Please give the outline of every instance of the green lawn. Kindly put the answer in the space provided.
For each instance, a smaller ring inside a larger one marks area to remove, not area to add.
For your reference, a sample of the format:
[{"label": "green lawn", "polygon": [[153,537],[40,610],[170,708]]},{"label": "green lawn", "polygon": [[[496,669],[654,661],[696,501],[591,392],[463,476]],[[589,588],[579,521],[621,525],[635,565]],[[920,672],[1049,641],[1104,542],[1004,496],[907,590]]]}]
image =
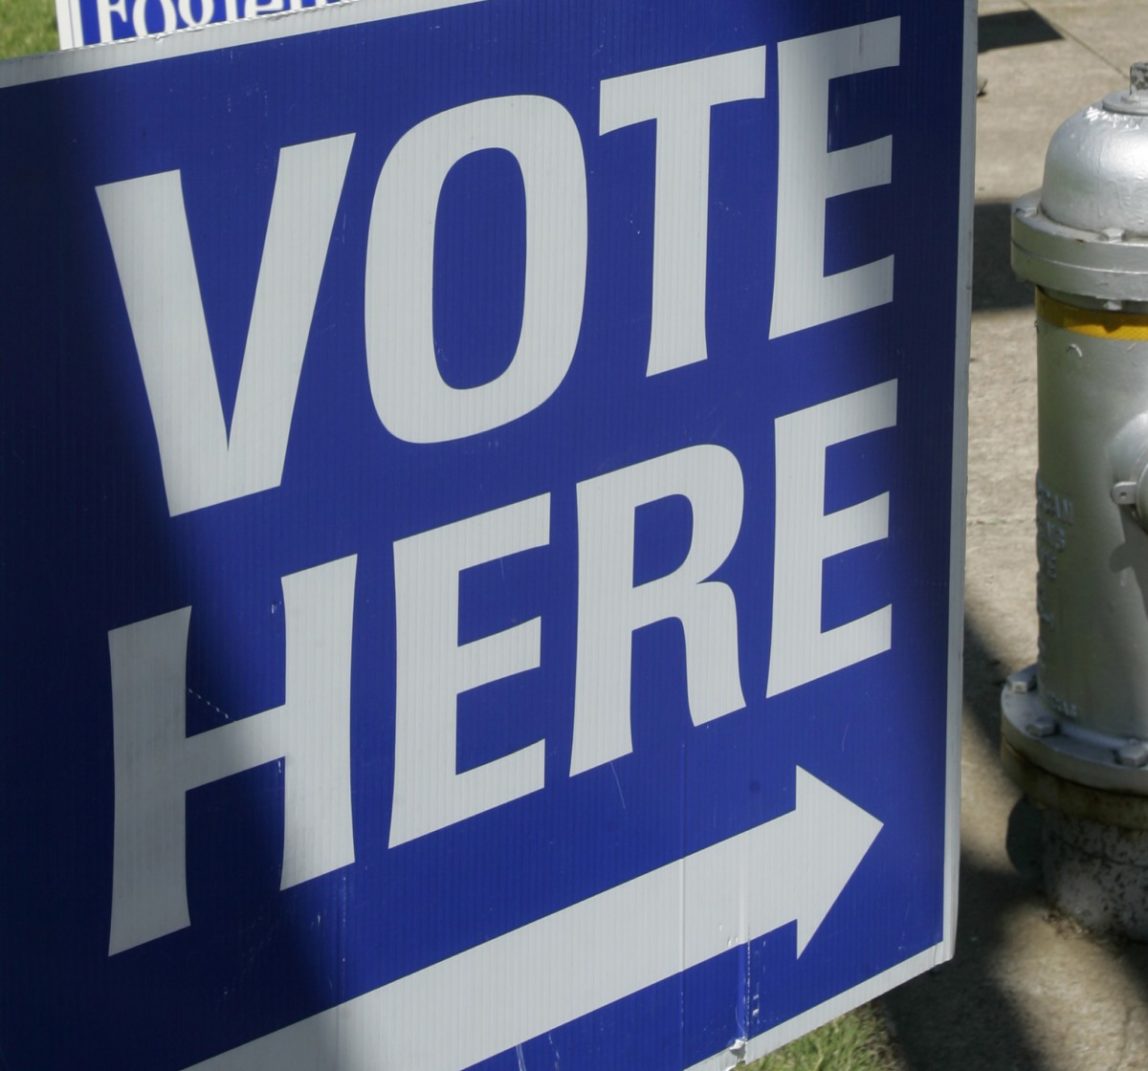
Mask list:
[{"label": "green lawn", "polygon": [[54,50],[58,47],[54,3],[50,0],[0,0],[0,58]]},{"label": "green lawn", "polygon": [[868,1005],[842,1017],[752,1065],[747,1071],[898,1071],[903,1066],[896,1054],[883,1020],[874,1006]]}]

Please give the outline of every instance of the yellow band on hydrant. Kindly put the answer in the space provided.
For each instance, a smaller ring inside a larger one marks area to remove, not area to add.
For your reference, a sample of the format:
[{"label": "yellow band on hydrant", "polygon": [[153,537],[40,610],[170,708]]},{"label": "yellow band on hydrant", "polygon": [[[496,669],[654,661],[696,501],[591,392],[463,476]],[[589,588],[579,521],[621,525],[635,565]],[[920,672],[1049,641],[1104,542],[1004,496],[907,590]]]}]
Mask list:
[{"label": "yellow band on hydrant", "polygon": [[1036,292],[1036,309],[1038,317],[1056,327],[1090,337],[1113,340],[1148,341],[1148,315],[1105,310],[1087,309],[1066,304],[1051,297],[1038,288]]}]

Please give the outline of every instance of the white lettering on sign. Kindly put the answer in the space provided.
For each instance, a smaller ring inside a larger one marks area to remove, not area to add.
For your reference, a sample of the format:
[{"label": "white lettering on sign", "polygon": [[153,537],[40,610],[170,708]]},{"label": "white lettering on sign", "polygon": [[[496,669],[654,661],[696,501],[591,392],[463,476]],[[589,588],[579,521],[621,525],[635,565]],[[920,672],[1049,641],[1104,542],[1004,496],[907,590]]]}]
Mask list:
[{"label": "white lettering on sign", "polygon": [[[697,445],[578,484],[579,570],[576,694],[570,775],[574,775],[631,753],[631,638],[633,631],[659,621],[675,619],[682,625],[689,707],[694,724],[701,724],[745,707],[739,676],[736,601],[727,584],[708,579],[723,563],[736,542],[741,526],[744,493],[740,466],[732,453],[716,445]],[[693,536],[685,559],[671,573],[634,586],[635,514],[639,506],[677,495],[690,503]]]},{"label": "white lettering on sign", "polygon": [[498,633],[459,645],[459,575],[466,569],[549,543],[550,500],[544,495],[395,542],[394,551],[397,647],[395,770],[390,846],[394,847],[545,787],[545,743],[542,739],[510,755],[458,774],[457,770],[457,698],[464,692],[541,665],[541,619],[536,617]]},{"label": "white lettering on sign", "polygon": [[350,787],[350,672],[356,557],[352,556],[282,578],[286,634],[286,698],[283,705],[189,737],[186,732],[186,667],[190,606],[108,632],[112,684],[115,772],[115,818],[112,904],[109,956],[189,926],[185,873],[185,796],[190,790],[269,762],[284,761],[284,845],[280,888],[285,889],[355,862]]},{"label": "white lettering on sign", "polygon": [[888,605],[860,618],[826,631],[822,630],[822,564],[825,559],[888,537],[889,497],[887,493],[830,514],[824,514],[826,448],[832,445],[896,425],[897,381],[890,381],[777,419],[775,426],[777,478],[776,489],[773,619],[767,696],[775,696],[891,649],[892,607]]},{"label": "white lettering on sign", "polygon": [[[214,21],[218,9],[216,0],[141,0],[95,0],[98,42],[88,41],[75,43],[106,43],[127,37],[159,33],[169,33],[179,29],[201,26]],[[226,22],[287,10],[301,10],[307,6],[320,7],[335,0],[218,0]],[[124,33],[130,27],[130,33]]]},{"label": "white lettering on sign", "polygon": [[115,39],[111,21],[113,16],[125,23],[129,22],[129,15],[127,9],[127,0],[96,0],[97,23],[100,41],[107,42]]},{"label": "white lettering on sign", "polygon": [[230,430],[223,413],[178,171],[166,172],[96,188],[123,291],[156,432],[169,511],[174,516],[277,487],[281,481],[296,393],[319,285],[353,139],[350,134],[282,149]]},{"label": "white lettering on sign", "polygon": [[[208,24],[213,21],[215,11],[214,0],[179,0],[178,9],[181,18],[187,26],[194,27]],[[198,13],[197,13],[194,6],[198,6]]]},{"label": "white lettering on sign", "polygon": [[[543,404],[559,386],[571,364],[581,327],[587,256],[587,210],[584,161],[579,133],[569,113],[555,101],[539,96],[517,96],[478,101],[434,116],[413,128],[396,144],[382,169],[372,207],[365,275],[365,321],[367,362],[373,398],[380,420],[394,436],[412,443],[446,442],[484,432],[516,420]],[[439,198],[448,172],[467,155],[492,147],[510,152],[519,166],[525,195],[527,244],[522,321],[517,349],[505,371],[492,381],[467,389],[454,389],[442,379],[436,359],[433,317],[434,242]]]},{"label": "white lettering on sign", "polygon": [[[510,96],[467,103],[422,120],[398,139],[380,169],[370,210],[364,273],[364,356],[374,408],[384,430],[409,444],[445,443],[506,426],[547,404],[570,372],[583,322],[589,237],[586,167],[580,131],[563,105],[541,96]],[[110,955],[189,925],[184,855],[186,792],[261,764],[283,761],[285,793],[283,889],[354,862],[349,753],[355,556],[283,577],[286,618],[286,697],[282,706],[188,737],[186,721],[189,606],[109,631],[115,746],[115,828]],[[224,415],[178,170],[102,185],[98,193],[151,411],[169,512],[173,517],[281,486],[300,374],[355,135],[349,134],[281,149],[233,414]],[[570,777],[632,754],[632,648],[636,631],[666,620],[680,623],[689,720],[698,727],[744,708],[736,591],[718,576],[742,532],[746,488],[738,458],[719,444],[695,443],[577,482],[577,649],[570,711]],[[547,671],[542,616],[460,643],[460,583],[465,572],[528,552],[552,555],[550,491],[399,539],[393,545],[395,617],[395,742],[389,847],[394,848],[522,799],[545,788],[547,751],[558,743],[544,738],[459,772],[458,697],[519,674]],[[824,561],[888,537],[890,494],[825,513],[827,448],[896,426],[897,382],[893,380],[776,418],[772,626],[768,665],[754,663],[752,689],[771,698],[890,650],[893,603],[826,631],[822,627]],[[898,63],[899,21],[891,19],[780,44],[778,249],[771,337],[797,331],[892,300],[892,258],[824,276],[825,204],[831,196],[891,181],[891,139],[828,153],[829,82]],[[760,48],[607,79],[602,86],[599,136],[648,120],[656,121],[653,275],[647,377],[705,361],[711,112],[718,104],[763,98],[766,52]],[[512,155],[521,177],[527,237],[521,328],[503,372],[474,388],[450,387],[438,368],[433,322],[436,228],[444,181],[459,161],[490,148]],[[640,583],[635,579],[637,513],[672,498],[689,507],[690,539],[676,568]],[[174,0],[202,18],[214,0]]]},{"label": "white lettering on sign", "polygon": [[711,110],[717,105],[765,96],[766,49],[757,48],[617,77],[601,82],[600,134],[652,120],[657,123],[651,329],[647,376],[667,371],[706,359],[706,285],[708,238]]},{"label": "white lettering on sign", "polygon": [[160,32],[171,33],[177,28],[176,13],[172,0],[135,0],[132,17],[133,30],[136,36],[146,36],[148,32],[148,7],[154,2],[162,17],[162,28]]},{"label": "white lettering on sign", "polygon": [[774,339],[893,301],[894,257],[826,276],[824,272],[826,228],[825,204],[832,197],[892,182],[892,137],[828,152],[829,122],[829,83],[833,79],[899,65],[900,19],[896,17],[779,43],[778,49],[779,117],[777,232],[775,251],[775,275],[770,337]]},{"label": "white lettering on sign", "polygon": [[[562,104],[539,95],[478,100],[426,118],[398,139],[381,170],[371,209],[364,280],[365,358],[377,416],[391,434],[413,444],[448,442],[495,429],[535,411],[554,395],[571,367],[581,329],[588,253],[586,170],[579,128]],[[230,433],[219,398],[178,171],[167,172],[97,187],[152,409],[170,512],[174,516],[280,486],[299,373],[354,135],[283,148]],[[770,337],[789,334],[889,302],[893,296],[893,256],[828,276],[824,272],[827,199],[891,181],[891,137],[827,153],[830,80],[898,64],[900,19],[893,18],[779,44],[780,124],[776,262]],[[710,125],[715,105],[764,96],[765,49],[758,48],[606,79],[601,85],[601,134],[652,119],[657,123],[653,276],[647,376],[705,361]],[[504,149],[518,164],[525,196],[527,245],[522,320],[516,349],[503,373],[478,387],[453,388],[442,378],[435,355],[433,278],[437,212],[444,180],[458,161],[485,149]]]},{"label": "white lettering on sign", "polygon": [[[115,742],[115,845],[110,955],[189,925],[184,859],[185,793],[194,788],[283,757],[286,795],[282,889],[354,862],[349,760],[351,663],[355,556],[283,578],[287,640],[285,705],[190,737],[186,736],[186,663],[190,607],[109,631]],[[690,717],[697,726],[743,708],[736,599],[729,585],[711,578],[733,550],[741,531],[744,491],[740,464],[719,445],[700,444],[595,477],[578,484],[578,644],[571,730],[571,777],[631,754],[631,645],[634,630],[672,618],[682,623]],[[395,847],[539,791],[545,786],[545,739],[461,773],[457,769],[457,700],[462,693],[531,670],[543,670],[540,617],[460,645],[459,577],[468,569],[550,545],[551,495],[545,494],[399,540],[393,545],[397,667],[392,811],[389,846]],[[892,380],[776,419],[776,504],[772,647],[766,695],[773,696],[887,651],[891,643],[892,604],[825,633],[821,631],[822,563],[827,557],[888,537],[889,494],[824,515],[826,447],[895,426],[897,383]],[[691,510],[691,540],[682,564],[665,575],[635,586],[635,511],[675,495],[685,499]]]}]

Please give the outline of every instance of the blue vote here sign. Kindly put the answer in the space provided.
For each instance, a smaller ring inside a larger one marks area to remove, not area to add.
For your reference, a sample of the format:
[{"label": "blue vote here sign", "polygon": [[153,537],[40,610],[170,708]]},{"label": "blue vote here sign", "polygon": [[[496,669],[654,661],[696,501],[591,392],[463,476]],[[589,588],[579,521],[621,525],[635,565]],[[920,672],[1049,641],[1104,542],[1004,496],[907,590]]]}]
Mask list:
[{"label": "blue vote here sign", "polygon": [[970,156],[968,5],[838,1],[365,2],[0,66],[0,189],[8,209],[0,266],[0,466],[4,716],[0,720],[0,1052],[13,1067],[333,1071],[370,1067],[720,1070],[757,1055],[949,958],[954,920]]}]

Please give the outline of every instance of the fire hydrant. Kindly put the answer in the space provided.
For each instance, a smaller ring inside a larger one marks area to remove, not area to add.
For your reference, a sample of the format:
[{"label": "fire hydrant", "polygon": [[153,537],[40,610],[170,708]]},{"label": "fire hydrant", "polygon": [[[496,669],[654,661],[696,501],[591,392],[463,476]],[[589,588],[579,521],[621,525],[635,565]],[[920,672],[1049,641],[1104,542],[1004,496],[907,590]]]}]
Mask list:
[{"label": "fire hydrant", "polygon": [[1047,151],[1042,188],[1013,204],[1012,265],[1017,274],[1037,286],[1039,467],[1036,486],[1038,662],[1008,679],[1002,697],[1002,755],[1006,769],[1045,813],[1044,872],[1047,892],[1054,904],[1089,927],[1148,941],[1148,62],[1133,65],[1130,91],[1114,93],[1068,119],[1055,133]]}]

